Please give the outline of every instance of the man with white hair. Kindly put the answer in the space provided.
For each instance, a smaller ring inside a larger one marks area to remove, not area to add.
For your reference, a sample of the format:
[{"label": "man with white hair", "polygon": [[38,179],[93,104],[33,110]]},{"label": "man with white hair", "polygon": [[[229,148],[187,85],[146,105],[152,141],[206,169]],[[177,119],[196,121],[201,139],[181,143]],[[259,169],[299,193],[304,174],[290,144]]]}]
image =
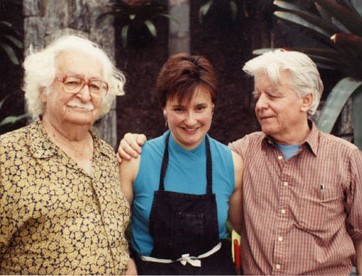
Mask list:
[{"label": "man with white hair", "polygon": [[316,66],[308,56],[300,52],[277,50],[254,58],[245,64],[243,70],[254,77],[255,85],[254,94],[256,115],[263,131],[250,134],[239,140],[230,144],[231,149],[240,154],[245,161],[243,195],[243,216],[244,226],[241,232],[241,250],[243,270],[247,274],[290,274],[349,275],[356,255],[358,271],[362,272],[362,169],[362,160],[361,153],[355,145],[334,136],[320,132],[312,121],[308,120],[308,114],[313,114],[316,110],[324,88]]},{"label": "man with white hair", "polygon": [[[293,51],[276,50],[254,58],[246,63],[243,70],[254,77],[255,87],[253,94],[256,103],[255,110],[262,131],[250,134],[228,145],[232,149],[244,159],[243,187],[243,226],[241,230],[241,261],[244,274],[263,274],[348,275],[352,269],[352,264],[356,265],[358,273],[362,273],[362,154],[356,146],[344,140],[318,130],[316,126],[308,117],[317,109],[323,89],[323,85],[315,63],[305,54]],[[140,146],[144,143],[145,137],[127,134],[120,144],[119,153],[121,158],[129,158],[140,153]]]},{"label": "man with white hair", "polygon": [[130,213],[129,205],[120,190],[119,167],[113,148],[90,131],[95,121],[110,110],[111,105],[117,95],[123,94],[124,76],[113,64],[104,51],[97,45],[85,38],[74,36],[65,36],[58,39],[39,52],[27,56],[24,63],[25,72],[24,87],[28,108],[36,120],[27,126],[0,136],[0,274],[97,274],[114,275],[127,273],[127,268],[134,268],[129,256],[125,230],[128,224]]}]

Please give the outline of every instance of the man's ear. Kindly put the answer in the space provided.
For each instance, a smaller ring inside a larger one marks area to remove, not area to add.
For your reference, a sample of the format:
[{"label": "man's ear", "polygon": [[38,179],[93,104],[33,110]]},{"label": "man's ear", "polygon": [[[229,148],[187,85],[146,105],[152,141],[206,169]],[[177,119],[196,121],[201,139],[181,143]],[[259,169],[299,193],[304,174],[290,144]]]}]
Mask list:
[{"label": "man's ear", "polygon": [[313,103],[313,95],[312,93],[308,93],[308,94],[302,96],[302,99],[303,103],[302,101],[301,111],[306,112],[308,112],[310,110]]}]

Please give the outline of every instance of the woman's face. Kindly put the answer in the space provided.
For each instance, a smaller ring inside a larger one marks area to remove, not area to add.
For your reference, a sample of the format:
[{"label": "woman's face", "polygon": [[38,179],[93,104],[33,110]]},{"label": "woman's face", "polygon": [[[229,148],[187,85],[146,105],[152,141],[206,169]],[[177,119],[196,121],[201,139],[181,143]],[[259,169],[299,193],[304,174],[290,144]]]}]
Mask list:
[{"label": "woman's face", "polygon": [[197,87],[190,101],[179,102],[178,98],[174,97],[167,100],[166,105],[163,110],[166,119],[174,139],[178,144],[186,149],[191,150],[199,145],[210,128],[212,121],[212,115],[214,107],[210,93],[207,89],[201,87]]}]

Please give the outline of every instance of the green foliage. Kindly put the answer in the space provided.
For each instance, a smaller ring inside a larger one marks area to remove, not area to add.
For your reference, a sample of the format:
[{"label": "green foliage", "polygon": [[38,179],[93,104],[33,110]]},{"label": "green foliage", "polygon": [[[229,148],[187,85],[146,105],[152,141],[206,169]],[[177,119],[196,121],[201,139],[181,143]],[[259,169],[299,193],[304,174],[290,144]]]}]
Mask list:
[{"label": "green foliage", "polygon": [[203,23],[203,18],[209,13],[210,9],[214,7],[219,9],[220,6],[227,6],[228,10],[229,8],[230,16],[232,21],[235,21],[237,15],[238,9],[235,0],[216,0],[218,1],[213,0],[209,0],[199,8],[199,19],[200,23]]},{"label": "green foliage", "polygon": [[17,34],[10,23],[5,21],[0,21],[0,55],[10,60],[13,64],[18,65],[20,62],[20,55],[19,50],[21,50],[23,46],[21,41],[19,39]]},{"label": "green foliage", "polygon": [[283,1],[277,0],[273,3],[282,10],[274,11],[274,15],[281,19],[303,27],[314,33],[313,38],[323,42],[327,46],[324,48],[301,48],[295,49],[305,53],[311,56],[311,58],[315,59],[319,66],[340,71],[347,76],[358,79],[362,79],[362,63],[357,60],[362,60],[362,17],[352,5],[346,0],[339,1],[335,0],[317,0],[313,1],[319,11],[319,15],[306,10],[299,6],[291,3],[291,1]]},{"label": "green foliage", "polygon": [[[19,35],[10,22],[5,21],[0,19],[0,59],[4,58],[8,60],[15,65],[20,65],[21,53],[23,46]],[[15,7],[21,3],[18,1],[1,0],[0,5],[11,5]]]},{"label": "green foliage", "polygon": [[[321,41],[326,46],[323,48],[293,48],[293,50],[297,50],[308,54],[322,68],[326,68],[342,72],[344,76],[332,90],[323,106],[320,114],[316,121],[319,128],[324,131],[329,132],[331,131],[344,105],[351,96],[352,98],[352,114],[354,133],[354,143],[362,149],[362,144],[361,116],[358,111],[361,107],[362,81],[362,17],[351,3],[347,0],[316,0],[311,2],[314,4],[318,13],[313,13],[289,1],[283,1],[277,0],[273,3],[280,9],[274,12],[275,16],[282,20],[301,26],[312,33],[312,38]],[[266,49],[260,49],[254,53],[261,53]]]},{"label": "green foliage", "polygon": [[319,117],[318,123],[318,127],[323,131],[328,133],[332,131],[334,124],[342,110],[344,106],[348,100],[352,95],[360,90],[362,85],[362,81],[358,81],[350,78],[343,78],[336,84],[330,93],[326,101]]},{"label": "green foliage", "polygon": [[167,1],[165,0],[123,0],[112,0],[110,10],[111,11],[101,14],[97,21],[103,20],[107,16],[112,15],[117,19],[121,28],[122,47],[141,47],[146,45],[149,41],[157,36],[157,30],[153,21],[157,16],[162,16],[170,19],[167,13]]},{"label": "green foliage", "polygon": [[[14,124],[25,118],[29,117],[29,114],[25,113],[27,114],[24,114],[16,116],[8,116],[1,120],[0,121],[0,134],[6,132],[4,129],[6,126]],[[8,96],[1,100],[0,103],[0,112],[2,108],[4,104],[4,102],[9,98],[9,94]]]}]

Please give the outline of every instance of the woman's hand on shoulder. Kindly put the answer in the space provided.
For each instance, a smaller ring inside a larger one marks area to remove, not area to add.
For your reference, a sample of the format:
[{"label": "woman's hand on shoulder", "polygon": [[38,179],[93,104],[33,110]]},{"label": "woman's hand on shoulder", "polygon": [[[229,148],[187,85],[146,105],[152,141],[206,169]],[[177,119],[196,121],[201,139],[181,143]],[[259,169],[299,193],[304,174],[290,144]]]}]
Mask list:
[{"label": "woman's hand on shoulder", "polygon": [[120,163],[121,163],[123,159],[128,160],[132,158],[137,158],[141,152],[141,148],[143,145],[147,140],[146,136],[143,134],[126,133],[123,138],[120,142],[117,153],[117,158],[119,162]]}]

